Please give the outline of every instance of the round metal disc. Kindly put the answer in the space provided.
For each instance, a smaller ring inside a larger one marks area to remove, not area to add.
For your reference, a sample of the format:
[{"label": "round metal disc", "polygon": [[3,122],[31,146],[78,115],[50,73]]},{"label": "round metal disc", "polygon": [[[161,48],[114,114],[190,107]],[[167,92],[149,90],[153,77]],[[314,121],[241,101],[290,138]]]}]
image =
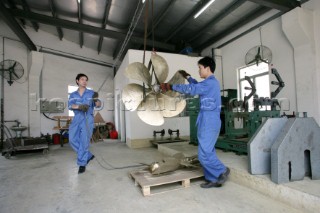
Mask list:
[{"label": "round metal disc", "polygon": [[122,100],[127,110],[132,111],[136,110],[140,104],[143,99],[143,86],[137,84],[131,83],[133,84],[128,84],[122,91]]},{"label": "round metal disc", "polygon": [[129,64],[125,71],[125,74],[128,78],[141,81],[143,82],[150,87],[151,83],[151,77],[147,68],[145,65],[139,62],[135,62],[130,64]]},{"label": "round metal disc", "polygon": [[156,95],[152,93],[151,93],[146,97],[145,101],[140,104],[137,110],[137,113],[140,119],[144,122],[150,125],[157,126],[159,126],[163,124],[164,123],[164,119],[159,105],[157,99]]},{"label": "round metal disc", "polygon": [[151,56],[151,60],[155,71],[155,73],[160,83],[164,83],[167,78],[169,69],[168,66],[168,65],[164,58],[156,54],[152,54]]},{"label": "round metal disc", "polygon": [[157,95],[158,103],[162,112],[162,115],[165,117],[172,117],[176,116],[182,112],[186,106],[186,101],[180,97],[171,97],[163,94],[159,94]]}]

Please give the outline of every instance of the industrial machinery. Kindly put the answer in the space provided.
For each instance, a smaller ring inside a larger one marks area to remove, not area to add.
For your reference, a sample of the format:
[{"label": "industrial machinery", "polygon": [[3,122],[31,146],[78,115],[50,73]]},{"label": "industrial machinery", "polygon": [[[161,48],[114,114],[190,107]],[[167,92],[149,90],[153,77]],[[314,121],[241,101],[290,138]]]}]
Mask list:
[{"label": "industrial machinery", "polygon": [[[251,87],[245,89],[251,90],[250,94],[244,97],[244,100],[238,101],[236,97],[237,90],[225,90],[221,92],[228,92],[228,95],[222,96],[221,121],[222,121],[220,134],[215,147],[228,151],[234,151],[240,154],[247,154],[247,143],[254,134],[264,120],[271,117],[280,117],[280,106],[278,100],[274,99],[284,86],[284,83],[276,69],[272,68],[271,73],[275,75],[277,82],[272,80],[271,84],[279,86],[274,92],[271,92],[270,98],[259,98],[255,93],[256,91],[255,86],[249,77],[245,77]],[[190,142],[194,144],[198,144],[195,122],[199,109],[199,103],[196,99],[188,101],[187,109],[190,110]],[[253,103],[254,107],[253,111],[248,111],[248,100],[252,97],[254,97]],[[261,107],[266,107],[269,106],[270,110],[261,111]]]},{"label": "industrial machinery", "polygon": [[199,104],[199,98],[195,97],[197,98],[188,98],[187,101],[187,111],[189,115],[190,123],[190,141],[189,143],[194,145],[198,145],[197,130],[196,123],[198,115],[200,109]]}]

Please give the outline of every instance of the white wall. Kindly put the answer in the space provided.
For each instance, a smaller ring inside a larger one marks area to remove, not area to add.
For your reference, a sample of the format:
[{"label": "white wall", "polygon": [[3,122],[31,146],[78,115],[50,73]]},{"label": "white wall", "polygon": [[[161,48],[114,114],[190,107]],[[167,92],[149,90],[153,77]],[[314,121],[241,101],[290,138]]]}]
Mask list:
[{"label": "white wall", "polygon": [[[99,93],[100,97],[105,103],[105,108],[99,112],[106,122],[114,122],[113,77],[113,69],[108,67],[68,58],[45,53],[38,53],[43,55],[43,66],[41,71],[40,82],[40,90],[41,97],[49,100],[53,98],[57,98],[67,103],[67,85],[76,85],[75,78],[78,73],[83,73],[89,76],[88,86],[96,90],[102,87]],[[28,75],[29,70],[32,65],[32,60],[28,60],[30,53],[22,43],[17,38],[7,26],[7,25],[0,20],[0,48],[1,56],[3,55],[3,47],[2,42],[4,37],[4,58],[16,60],[21,63],[25,71],[23,78],[9,86],[5,80],[4,85],[4,114],[5,120],[13,120],[18,119],[22,124],[27,126],[33,118],[29,116],[28,101],[28,84],[32,83]],[[60,41],[58,37],[42,31],[34,32],[34,29],[27,27],[26,31],[31,40],[34,42],[38,49],[42,47],[62,52],[65,54],[103,62],[112,62],[112,58],[106,56],[102,54],[98,55],[96,51],[79,47],[79,45],[65,40]],[[40,128],[35,128],[29,127],[29,131],[24,131],[22,136],[40,136],[40,133],[57,133],[52,127],[56,126],[56,122],[45,118],[38,109],[40,116]],[[47,114],[51,117],[58,115],[68,115],[68,111],[66,108],[63,113]],[[9,127],[14,124],[7,123]],[[103,87],[102,83],[107,79]],[[0,61],[4,60],[1,58]]]},{"label": "white wall", "polygon": [[[304,60],[312,61],[313,65],[309,65],[297,67],[297,60],[303,61],[303,55],[297,55],[292,44],[287,38],[283,30],[283,25],[282,18],[280,17],[262,26],[261,25],[262,43],[271,49],[273,56],[271,66],[277,69],[285,84],[283,90],[278,94],[277,98],[286,99],[290,100],[290,106],[284,105],[283,111],[290,114],[294,111],[301,112],[308,108],[308,115],[315,117],[318,123],[320,123],[320,94],[316,92],[310,92],[313,90],[318,91],[320,83],[320,78],[319,74],[320,70],[320,49],[319,38],[320,32],[319,28],[320,22],[320,3],[316,0],[311,0],[303,5],[304,10],[311,10],[313,24],[305,20],[301,20],[303,25],[311,26],[312,30],[309,30],[314,38],[314,46],[306,50],[311,56]],[[257,29],[241,37],[225,46],[220,49],[221,53],[223,68],[223,84],[225,89],[233,88],[237,89],[237,69],[245,65],[244,59],[248,50],[253,47],[260,44],[260,40],[259,29]],[[210,46],[203,51],[202,55],[208,54],[214,46],[218,46],[236,35],[236,33]],[[238,32],[243,32],[261,21],[267,18],[263,16],[258,19],[236,31]],[[306,80],[307,76],[303,76],[303,72],[307,75],[309,80],[314,79],[308,91],[302,90],[301,83],[307,84]],[[271,91],[275,90],[277,86],[272,86]],[[274,10],[267,14],[276,14]],[[306,105],[313,105],[311,109]],[[297,93],[301,95],[297,99]],[[291,11],[287,15],[295,12]],[[297,73],[302,73],[297,77]],[[272,77],[271,81],[276,79]],[[309,69],[307,73],[305,69]],[[298,106],[299,102],[300,110]]]},{"label": "white wall", "polygon": [[[146,124],[142,121],[141,121],[136,112],[124,111],[124,118],[126,126],[125,129],[125,133],[126,139],[144,139],[153,137],[153,131],[159,131],[165,129],[167,136],[167,131],[169,128],[173,130],[179,129],[181,136],[189,136],[189,117],[181,117],[165,118],[165,123],[160,126],[153,126]],[[168,82],[176,71],[183,69],[192,75],[196,80],[201,80],[198,73],[198,67],[197,63],[200,57],[193,57],[184,55],[176,54],[165,53],[159,52],[158,54],[166,60],[169,67],[169,74],[167,80]],[[143,51],[135,50],[129,50],[126,55],[125,58],[117,72],[114,83],[115,87],[115,91],[120,91],[129,83],[139,83],[139,82],[131,80],[124,76],[124,72],[126,67],[131,63],[136,62],[143,62]],[[147,51],[146,53],[145,64],[147,65],[150,59],[151,53]]]}]

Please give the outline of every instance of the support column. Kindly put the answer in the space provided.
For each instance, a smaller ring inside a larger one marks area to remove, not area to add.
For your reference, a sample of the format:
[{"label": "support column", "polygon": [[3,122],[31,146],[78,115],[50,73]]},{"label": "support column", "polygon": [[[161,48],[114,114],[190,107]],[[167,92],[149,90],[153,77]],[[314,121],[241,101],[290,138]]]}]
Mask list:
[{"label": "support column", "polygon": [[320,56],[318,51],[316,49],[316,45],[317,41],[315,39],[317,35],[315,27],[316,23],[320,24],[314,17],[314,12],[303,8],[298,7],[282,16],[282,27],[283,31],[290,42],[294,50],[294,57],[296,81],[297,107],[297,112],[307,112],[308,116],[312,116],[320,125],[320,111],[319,107],[320,99],[319,92],[320,88],[319,75],[320,70],[317,66],[317,61]]},{"label": "support column", "polygon": [[29,124],[29,133],[30,137],[39,137],[41,133],[40,132],[41,128],[40,117],[40,81],[41,73],[43,66],[43,53],[38,52],[34,51],[31,51],[28,57],[28,63],[30,66],[29,73],[29,80],[28,85],[29,95],[28,102],[29,108],[28,112],[29,112],[28,116]]}]

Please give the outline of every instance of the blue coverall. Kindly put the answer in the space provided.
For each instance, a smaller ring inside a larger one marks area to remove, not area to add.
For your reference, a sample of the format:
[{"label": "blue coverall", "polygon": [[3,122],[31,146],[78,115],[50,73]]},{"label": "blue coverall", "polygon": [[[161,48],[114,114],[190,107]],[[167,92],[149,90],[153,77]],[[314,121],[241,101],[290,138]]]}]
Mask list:
[{"label": "blue coverall", "polygon": [[205,180],[212,182],[217,182],[218,178],[222,173],[226,171],[226,167],[218,158],[216,154],[215,145],[219,135],[221,124],[220,115],[221,107],[221,103],[220,86],[218,80],[212,75],[199,83],[190,76],[188,79],[189,84],[180,84],[172,85],[172,89],[178,92],[191,95],[199,95],[200,101],[200,111],[196,122],[197,126],[197,135],[199,144],[198,147],[198,158],[204,170]]},{"label": "blue coverall", "polygon": [[[76,151],[77,155],[77,164],[80,166],[86,166],[88,161],[93,155],[89,150],[89,146],[94,126],[94,118],[93,113],[94,103],[92,97],[95,91],[88,89],[86,89],[81,97],[78,91],[71,93],[69,99],[68,104],[68,108],[74,111],[74,117],[69,127],[69,142],[72,148]],[[89,109],[85,112],[77,109],[72,109],[73,104],[79,105],[84,104],[89,105]]]}]

